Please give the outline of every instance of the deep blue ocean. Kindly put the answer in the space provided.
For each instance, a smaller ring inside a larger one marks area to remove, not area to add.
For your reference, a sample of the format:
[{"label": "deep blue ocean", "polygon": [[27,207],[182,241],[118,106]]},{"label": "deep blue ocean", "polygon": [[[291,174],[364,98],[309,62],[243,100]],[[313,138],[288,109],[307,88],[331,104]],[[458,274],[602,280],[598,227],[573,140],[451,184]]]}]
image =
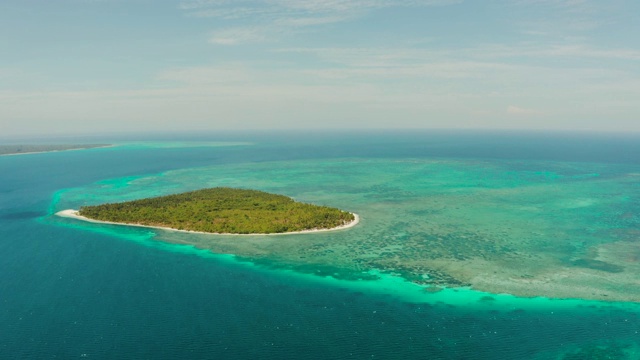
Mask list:
[{"label": "deep blue ocean", "polygon": [[[238,260],[228,256],[210,256],[180,245],[150,245],[113,232],[90,231],[82,227],[66,226],[53,218],[57,200],[66,189],[76,189],[114,179],[136,178],[178,170],[215,166],[254,166],[281,162],[351,159],[482,159],[486,161],[541,161],[610,164],[640,171],[640,138],[628,135],[599,135],[563,133],[383,132],[323,133],[232,133],[174,137],[167,136],[72,139],[77,142],[121,143],[125,145],[108,148],[0,157],[0,359],[380,359],[640,359],[640,307],[635,304],[574,301],[553,306],[535,306],[535,300],[521,299],[515,302],[524,306],[481,308],[443,301],[412,301],[388,291],[375,291],[375,282],[364,289],[344,283],[314,280],[314,276]],[[237,142],[230,146],[208,146],[205,142]],[[360,226],[375,225],[364,221]]]}]

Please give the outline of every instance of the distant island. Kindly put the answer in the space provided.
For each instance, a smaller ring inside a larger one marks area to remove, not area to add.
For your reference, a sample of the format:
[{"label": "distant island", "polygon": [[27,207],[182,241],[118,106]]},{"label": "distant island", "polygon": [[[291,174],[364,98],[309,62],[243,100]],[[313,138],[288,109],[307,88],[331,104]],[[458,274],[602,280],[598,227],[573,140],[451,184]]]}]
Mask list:
[{"label": "distant island", "polygon": [[221,234],[274,234],[325,231],[347,228],[355,225],[358,221],[358,215],[340,209],[297,202],[286,196],[253,190],[219,187],[177,194],[143,199],[125,202],[81,207],[79,211],[71,210],[60,211],[57,215],[77,218],[88,221],[158,228],[194,232]]},{"label": "distant island", "polygon": [[111,146],[108,144],[59,144],[57,145],[0,145],[0,155],[11,155],[28,154],[48,152],[71,150],[75,150],[86,149]]}]

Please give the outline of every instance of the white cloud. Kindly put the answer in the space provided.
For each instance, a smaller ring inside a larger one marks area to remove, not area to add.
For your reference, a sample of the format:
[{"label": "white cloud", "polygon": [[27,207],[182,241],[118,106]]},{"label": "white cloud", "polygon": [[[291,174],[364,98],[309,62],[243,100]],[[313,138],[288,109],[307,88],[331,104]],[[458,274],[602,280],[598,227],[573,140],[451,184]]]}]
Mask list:
[{"label": "white cloud", "polygon": [[519,5],[551,8],[556,11],[561,11],[574,14],[590,14],[588,15],[598,13],[602,5],[592,0],[520,0],[515,3]]},{"label": "white cloud", "polygon": [[512,19],[514,26],[520,27],[522,32],[532,34],[545,34],[550,38],[555,39],[574,36],[578,34],[588,33],[603,26],[618,22],[615,16],[618,6],[627,0],[611,0],[607,1],[587,0],[523,0],[515,1],[503,0],[506,5],[516,10]]},{"label": "white cloud", "polygon": [[156,79],[162,81],[168,81],[193,86],[217,84],[234,84],[251,82],[256,76],[249,67],[239,64],[230,65],[203,67],[192,67],[171,69],[164,71],[157,75]]},{"label": "white cloud", "polygon": [[[363,15],[371,11],[394,7],[413,7],[440,6],[458,3],[463,0],[310,0],[303,1],[295,0],[267,0],[263,1],[213,0],[192,0],[181,3],[180,7],[187,16],[202,18],[215,18],[229,22],[242,20],[245,24],[241,27],[234,27],[218,30],[210,42],[222,45],[234,45],[249,42],[259,42],[287,33],[291,33],[301,28],[314,27],[346,21]],[[250,29],[262,29],[258,34]]]},{"label": "white cloud", "polygon": [[597,49],[585,46],[577,46],[557,46],[550,49],[546,52],[549,55],[565,56],[570,57],[595,58],[629,60],[640,60],[640,50],[632,49]]},{"label": "white cloud", "polygon": [[[624,60],[636,60],[640,53],[630,49],[613,49],[609,50],[575,46],[556,47],[528,46],[486,45],[470,48],[432,50],[409,48],[285,48],[273,50],[278,53],[295,53],[312,55],[323,61],[324,65],[316,66],[308,71],[334,78],[345,78],[368,75],[386,78],[427,77],[459,79],[466,78],[489,79],[503,79],[505,84],[516,83],[525,79],[535,82],[543,81],[539,76],[545,76],[548,82],[572,78],[583,80],[600,80],[609,79],[617,81],[634,75],[620,68],[602,67],[597,65],[590,67],[582,62],[577,62],[571,67],[552,65],[559,59],[572,61],[576,58],[602,58]],[[529,62],[522,62],[520,58],[528,58]]]},{"label": "white cloud", "polygon": [[485,58],[508,60],[510,58],[557,58],[602,59],[625,60],[640,60],[640,50],[629,48],[598,48],[578,43],[567,42],[563,44],[528,44],[524,43],[507,45],[503,44],[486,44],[470,48],[457,50],[461,55],[470,56],[480,59]]},{"label": "white cloud", "polygon": [[234,11],[240,9],[252,9],[251,14],[255,15],[257,11],[261,11],[267,14],[278,13],[305,13],[309,14],[328,13],[340,13],[356,11],[370,10],[393,7],[409,7],[440,6],[460,3],[464,0],[307,0],[303,1],[297,0],[266,0],[262,1],[256,0],[191,0],[189,1],[183,1],[179,6],[182,10],[195,12],[203,10],[209,10],[213,9],[227,11]]},{"label": "white cloud", "polygon": [[265,14],[264,10],[255,8],[245,7],[236,7],[238,8],[212,9],[204,9],[189,13],[188,14],[189,16],[203,18],[220,18],[225,20],[229,20],[242,18],[257,15],[263,16]]},{"label": "white cloud", "polygon": [[539,115],[542,113],[538,111],[533,109],[519,107],[514,105],[509,105],[506,110],[507,114],[511,115],[520,116],[528,116]]},{"label": "white cloud", "polygon": [[347,20],[347,16],[341,16],[333,15],[335,16],[313,17],[284,18],[277,19],[273,24],[286,27],[292,27],[296,28],[299,27],[314,26],[335,23]]},{"label": "white cloud", "polygon": [[213,44],[226,45],[234,45],[244,43],[262,42],[266,40],[267,33],[272,30],[259,27],[238,27],[236,28],[231,28],[213,32],[208,41]]},{"label": "white cloud", "polygon": [[[618,127],[639,131],[637,116],[639,108],[635,100],[640,94],[640,86],[636,80],[621,84],[611,78],[603,88],[591,88],[583,70],[554,69],[459,62],[426,64],[422,67],[400,67],[394,71],[373,67],[355,67],[360,58],[350,58],[352,69],[342,73],[340,68],[317,69],[273,68],[271,62],[235,63],[212,66],[176,68],[158,73],[155,88],[136,90],[106,91],[0,91],[0,127],[13,133],[28,132],[32,129],[52,129],[51,123],[66,131],[88,132],[117,127],[124,131],[158,127],[167,131],[228,128],[237,129],[338,127],[351,126],[408,128],[425,127],[476,127],[481,123],[483,127],[494,128],[516,127],[525,128],[566,128],[587,121],[594,128]],[[460,73],[471,77],[448,78],[437,76]],[[412,54],[408,51],[400,59],[398,66]],[[357,51],[363,59],[367,56],[366,48]],[[380,49],[375,52],[384,58]],[[554,123],[553,116],[561,120]],[[393,66],[393,59],[386,64]]]}]

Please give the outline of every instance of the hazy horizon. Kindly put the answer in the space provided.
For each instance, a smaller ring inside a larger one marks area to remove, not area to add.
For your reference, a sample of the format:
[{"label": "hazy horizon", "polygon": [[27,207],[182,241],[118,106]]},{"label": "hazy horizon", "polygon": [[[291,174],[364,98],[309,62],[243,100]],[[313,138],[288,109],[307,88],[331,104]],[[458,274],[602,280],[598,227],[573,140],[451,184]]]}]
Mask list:
[{"label": "hazy horizon", "polygon": [[425,136],[441,135],[464,136],[472,136],[479,139],[487,138],[487,136],[528,138],[537,139],[548,137],[555,137],[603,139],[637,139],[640,135],[640,131],[573,130],[555,129],[511,129],[465,128],[460,129],[446,128],[408,128],[404,129],[390,128],[368,129],[336,129],[329,128],[321,129],[313,128],[311,129],[230,129],[195,131],[120,131],[64,133],[44,133],[0,134],[0,142],[7,144],[24,144],[33,143],[68,144],[80,141],[87,143],[97,143],[101,141],[106,143],[160,141],[228,141],[225,139],[238,140],[256,138],[272,138],[296,136],[341,136],[348,137],[356,135],[360,137],[365,136],[379,136],[387,134]]}]

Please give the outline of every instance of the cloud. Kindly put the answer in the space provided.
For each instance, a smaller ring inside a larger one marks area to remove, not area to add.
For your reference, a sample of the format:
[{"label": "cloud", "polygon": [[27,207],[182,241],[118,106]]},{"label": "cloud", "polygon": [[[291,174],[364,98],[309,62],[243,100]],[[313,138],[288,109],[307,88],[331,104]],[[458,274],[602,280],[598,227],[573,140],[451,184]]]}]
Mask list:
[{"label": "cloud", "polygon": [[588,33],[605,25],[617,22],[614,15],[621,1],[611,0],[606,2],[593,0],[520,0],[513,2],[505,0],[506,4],[517,10],[514,14],[522,14],[513,17],[512,22],[517,26],[522,28],[522,32],[532,34],[540,34],[544,33],[551,38],[555,39]]},{"label": "cloud", "polygon": [[512,105],[509,105],[506,110],[507,114],[517,116],[530,116],[539,115],[542,113],[538,111],[533,109],[524,108]]},{"label": "cloud", "polygon": [[256,15],[262,16],[266,15],[264,10],[258,8],[242,7],[236,7],[238,8],[212,9],[203,9],[188,13],[188,15],[192,17],[203,18],[219,18],[225,20],[230,20],[243,18]]},{"label": "cloud", "polygon": [[395,7],[413,7],[442,6],[458,3],[463,0],[309,0],[304,1],[294,0],[268,0],[264,1],[238,0],[192,0],[182,2],[179,7],[183,10],[186,16],[198,18],[213,18],[229,22],[242,22],[243,26],[224,28],[216,31],[210,42],[221,45],[233,45],[263,41],[286,34],[295,33],[298,29],[316,27],[346,21],[363,16],[372,11]]},{"label": "cloud", "polygon": [[218,15],[210,10],[221,11],[217,14],[242,13],[254,15],[258,13],[270,14],[303,13],[311,14],[328,13],[339,13],[372,10],[393,7],[411,7],[440,6],[461,3],[463,0],[308,0],[304,1],[294,0],[268,0],[264,1],[250,0],[191,0],[182,2],[179,7],[183,10],[196,14],[202,12],[207,12],[211,15]]},{"label": "cloud", "polygon": [[275,20],[274,24],[282,26],[291,27],[299,27],[314,26],[335,23],[347,20],[347,16],[332,15],[334,16],[314,17],[283,18]]},{"label": "cloud", "polygon": [[[559,47],[527,46],[485,45],[471,48],[454,48],[434,50],[404,47],[384,48],[284,48],[272,50],[277,53],[303,54],[316,57],[321,63],[315,62],[313,68],[305,71],[329,78],[341,79],[356,78],[364,76],[399,79],[411,78],[480,79],[487,83],[492,83],[495,79],[503,89],[505,84],[526,84],[562,82],[567,79],[593,80],[600,81],[608,79],[617,81],[633,75],[621,68],[595,66],[591,67],[583,62],[575,62],[576,58],[603,58],[619,60],[635,60],[640,53],[630,49],[600,49],[571,46]],[[558,59],[572,61],[572,66],[555,65]],[[529,59],[525,63],[522,58]]]},{"label": "cloud", "polygon": [[[370,66],[356,67],[357,63],[374,51],[384,60],[382,50],[359,49],[357,58],[350,57],[350,69],[343,73],[339,67],[321,70],[284,67],[274,68],[271,62],[226,63],[208,66],[175,68],[160,72],[148,89],[101,91],[0,91],[0,129],[6,122],[6,131],[27,133],[33,129],[53,129],[52,122],[60,129],[85,132],[107,130],[116,126],[123,130],[143,130],[147,128],[161,128],[167,131],[175,130],[233,128],[300,128],[353,126],[406,128],[427,127],[475,127],[480,118],[484,127],[493,128],[518,127],[561,128],[585,120],[604,129],[611,126],[639,130],[637,119],[638,105],[635,100],[640,92],[640,82],[631,80],[621,87],[619,81],[609,81],[606,88],[588,88],[589,81],[580,70],[530,68],[499,64],[449,63],[443,62],[411,67],[402,64],[417,54],[408,51],[397,59],[388,60],[387,66],[406,66],[398,69],[401,74]],[[437,78],[448,71],[472,77]],[[563,120],[553,122],[553,115]],[[521,105],[530,103],[535,98],[535,105]],[[612,119],[603,123],[602,118]]]},{"label": "cloud", "polygon": [[261,42],[266,40],[267,36],[266,34],[271,30],[267,28],[255,27],[239,27],[235,28],[229,28],[224,30],[213,32],[208,41],[213,44],[226,45],[234,45],[242,43],[246,43]]},{"label": "cloud", "polygon": [[519,0],[515,4],[531,7],[540,7],[549,8],[555,11],[559,11],[576,15],[590,15],[597,14],[601,9],[601,3],[600,5],[592,0]]},{"label": "cloud", "polygon": [[249,67],[238,64],[229,65],[177,68],[166,70],[160,73],[156,76],[156,80],[184,84],[191,86],[212,85],[223,85],[249,83],[255,79],[256,75]]},{"label": "cloud", "polygon": [[526,43],[505,45],[506,44],[486,44],[470,48],[459,50],[459,52],[479,59],[484,58],[498,59],[499,58],[506,60],[510,58],[542,58],[555,59],[560,58],[573,59],[600,59],[623,60],[640,60],[640,50],[633,48],[598,48],[584,44],[568,42],[564,44],[530,44]]},{"label": "cloud", "polygon": [[628,60],[640,60],[640,51],[635,49],[597,49],[585,46],[567,45],[569,46],[556,46],[548,50],[545,54],[552,55],[572,57],[591,58],[613,59]]}]

